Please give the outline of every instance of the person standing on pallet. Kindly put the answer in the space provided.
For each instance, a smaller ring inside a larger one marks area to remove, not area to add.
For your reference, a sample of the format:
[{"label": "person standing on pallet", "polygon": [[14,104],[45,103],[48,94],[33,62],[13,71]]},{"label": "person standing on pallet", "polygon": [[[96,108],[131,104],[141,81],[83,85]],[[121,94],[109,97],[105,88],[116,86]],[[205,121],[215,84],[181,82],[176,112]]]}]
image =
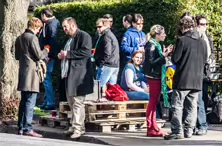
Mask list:
[{"label": "person standing on pallet", "polygon": [[44,59],[47,64],[47,69],[46,76],[43,83],[44,84],[45,92],[44,101],[43,105],[38,106],[42,109],[48,110],[52,110],[55,109],[55,99],[52,81],[52,74],[54,66],[54,62],[57,57],[57,53],[58,53],[57,49],[58,42],[57,44],[58,34],[58,28],[60,25],[60,23],[53,14],[52,10],[50,8],[46,8],[42,11],[41,16],[42,20],[44,23],[43,28],[40,34],[40,39],[39,37],[41,48],[43,48],[47,45],[50,46],[51,50],[47,57]]},{"label": "person standing on pallet", "polygon": [[70,17],[64,19],[62,26],[65,33],[70,37],[66,44],[64,48],[58,55],[58,57],[61,61],[61,77],[65,79],[66,96],[72,113],[71,123],[71,127],[69,127],[69,130],[65,132],[66,135],[70,135],[72,139],[79,138],[85,131],[84,127],[85,113],[85,108],[84,101],[87,94],[93,93],[93,76],[91,66],[91,56],[92,42],[91,38],[89,34],[79,29],[75,19]]}]

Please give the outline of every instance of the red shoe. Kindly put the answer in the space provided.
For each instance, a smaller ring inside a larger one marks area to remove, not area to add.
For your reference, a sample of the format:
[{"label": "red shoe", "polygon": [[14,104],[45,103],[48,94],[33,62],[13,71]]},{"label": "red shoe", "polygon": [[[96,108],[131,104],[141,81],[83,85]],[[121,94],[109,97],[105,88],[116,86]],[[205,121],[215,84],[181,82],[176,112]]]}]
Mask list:
[{"label": "red shoe", "polygon": [[147,132],[147,136],[150,137],[163,137],[164,136],[163,132],[159,130],[159,131],[154,130],[152,129],[153,130],[148,130]]},{"label": "red shoe", "polygon": [[29,131],[31,132],[25,132],[23,133],[24,135],[29,136],[41,138],[44,137],[42,135],[37,133],[33,131]]}]

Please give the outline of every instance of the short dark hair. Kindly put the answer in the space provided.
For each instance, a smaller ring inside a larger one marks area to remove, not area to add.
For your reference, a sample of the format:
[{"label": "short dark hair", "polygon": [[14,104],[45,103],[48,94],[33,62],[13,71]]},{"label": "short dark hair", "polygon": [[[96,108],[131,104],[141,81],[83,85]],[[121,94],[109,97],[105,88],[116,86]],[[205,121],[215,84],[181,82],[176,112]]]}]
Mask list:
[{"label": "short dark hair", "polygon": [[132,15],[131,14],[127,14],[126,16],[125,14],[123,21],[125,22],[126,21],[131,24],[132,22]]},{"label": "short dark hair", "polygon": [[66,23],[70,24],[68,25],[73,24],[77,26],[77,24],[76,20],[72,17],[68,17],[64,19],[62,23],[66,21],[68,22]]},{"label": "short dark hair", "polygon": [[53,11],[49,8],[45,8],[42,12],[41,14],[46,14],[44,15],[48,18],[55,16],[53,14]]},{"label": "short dark hair", "polygon": [[102,18],[109,19],[111,18],[112,20],[113,18],[114,17],[110,14],[105,14],[105,16],[104,14]]},{"label": "short dark hair", "polygon": [[132,22],[137,23],[138,20],[143,20],[143,16],[140,14],[132,14]]},{"label": "short dark hair", "polygon": [[207,18],[203,15],[198,15],[200,16],[196,16],[196,21],[198,26],[200,23],[201,18],[202,19],[206,19],[207,21]]}]

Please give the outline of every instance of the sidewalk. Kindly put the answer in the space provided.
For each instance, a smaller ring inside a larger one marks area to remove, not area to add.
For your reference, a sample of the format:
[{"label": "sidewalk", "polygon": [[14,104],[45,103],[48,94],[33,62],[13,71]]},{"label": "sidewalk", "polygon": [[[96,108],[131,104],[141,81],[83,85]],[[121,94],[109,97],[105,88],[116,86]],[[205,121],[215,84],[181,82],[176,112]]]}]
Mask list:
[{"label": "sidewalk", "polygon": [[[163,145],[222,145],[222,125],[213,125],[209,127],[209,129],[208,134],[204,136],[193,136],[192,138],[180,140],[176,140],[168,141],[162,139],[164,138],[146,137],[146,132],[145,130],[141,131],[129,132],[119,132],[105,133],[107,134],[96,132],[88,132],[77,141],[82,142],[107,145],[122,146],[132,146]],[[63,133],[64,129],[60,129],[45,127],[35,124],[34,127],[35,130],[40,133],[46,138],[60,139],[67,140],[71,140],[70,138],[66,137]],[[7,127],[6,133],[16,133],[17,129],[16,125],[11,125]],[[167,123],[165,128],[163,128],[163,131],[168,132],[170,132],[169,124]]]}]

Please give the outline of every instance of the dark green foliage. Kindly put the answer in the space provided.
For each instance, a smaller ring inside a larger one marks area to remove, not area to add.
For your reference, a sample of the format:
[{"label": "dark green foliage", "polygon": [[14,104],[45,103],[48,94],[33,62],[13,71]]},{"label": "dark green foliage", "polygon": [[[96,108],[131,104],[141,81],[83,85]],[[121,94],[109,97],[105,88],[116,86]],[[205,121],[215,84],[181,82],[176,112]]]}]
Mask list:
[{"label": "dark green foliage", "polygon": [[[56,17],[62,22],[63,19],[67,17],[74,17],[77,21],[79,28],[86,31],[92,36],[94,36],[96,29],[95,24],[96,20],[104,15],[104,14],[109,13],[114,16],[114,28],[119,29],[122,33],[125,31],[122,25],[122,17],[129,13],[141,13],[144,17],[145,22],[144,31],[146,33],[148,33],[151,26],[155,24],[159,24],[164,26],[166,30],[168,36],[167,40],[167,44],[175,42],[175,38],[177,23],[180,16],[184,11],[189,11],[195,14],[206,14],[210,21],[210,25],[209,30],[211,35],[213,35],[215,40],[217,44],[221,41],[222,28],[221,24],[222,16],[222,10],[219,2],[215,2],[211,0],[148,0],[123,0],[119,1],[117,0],[109,1],[111,0],[101,1],[98,0],[97,2],[81,2],[63,3],[53,4],[48,6],[53,10]],[[66,42],[67,38],[63,32],[61,27],[60,34],[60,47],[63,47],[64,43]],[[35,15],[40,17],[41,10],[45,7],[41,7],[35,10]]]}]

